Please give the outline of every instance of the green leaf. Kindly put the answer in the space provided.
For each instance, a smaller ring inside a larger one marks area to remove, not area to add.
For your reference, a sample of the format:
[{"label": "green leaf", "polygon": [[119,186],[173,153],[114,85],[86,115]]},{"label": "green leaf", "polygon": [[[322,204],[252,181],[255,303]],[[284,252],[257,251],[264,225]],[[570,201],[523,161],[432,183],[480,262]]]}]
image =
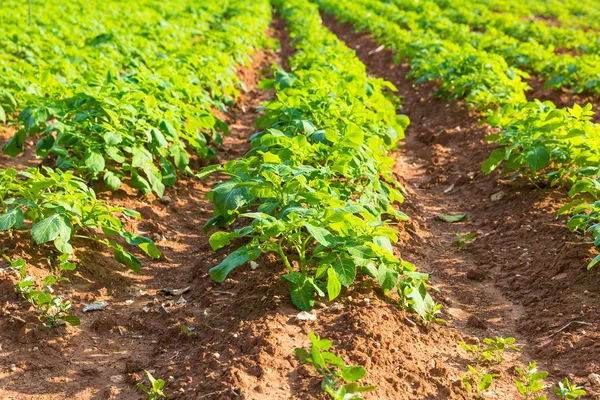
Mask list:
[{"label": "green leaf", "polygon": [[6,123],[6,114],[4,109],[0,104],[0,122],[5,123]]},{"label": "green leaf", "polygon": [[361,366],[351,366],[353,367],[348,367],[343,369],[341,375],[345,382],[353,382],[361,379],[365,376],[366,372],[365,368]]},{"label": "green leaf", "polygon": [[335,272],[331,267],[327,271],[328,278],[327,283],[327,289],[328,297],[330,301],[338,297],[341,291],[341,284],[339,281]]},{"label": "green leaf", "polygon": [[121,186],[122,182],[121,181],[117,175],[111,171],[107,171],[104,175],[104,181],[107,187],[113,191],[118,190]]},{"label": "green leaf", "polygon": [[437,215],[437,218],[444,222],[453,223],[463,221],[468,219],[467,215],[461,214],[457,214],[459,215]]},{"label": "green leaf", "polygon": [[102,155],[95,151],[88,148],[85,153],[84,159],[86,168],[94,173],[99,173],[105,169],[105,161]]},{"label": "green leaf", "polygon": [[252,259],[255,259],[258,255],[255,249],[250,250],[246,246],[242,246],[230,254],[219,264],[209,270],[210,276],[217,282],[222,282],[226,279],[228,274],[234,269]]},{"label": "green leaf", "polygon": [[223,170],[223,166],[219,164],[214,164],[203,168],[200,172],[196,174],[196,177],[201,180],[205,179],[207,177],[211,174],[217,171],[221,171]]},{"label": "green leaf", "polygon": [[131,269],[133,271],[137,273],[141,271],[141,261],[137,257],[130,253],[126,251],[119,249],[115,249],[114,256],[115,260]]},{"label": "green leaf", "polygon": [[343,286],[348,287],[353,283],[356,277],[357,272],[357,268],[352,259],[341,255],[337,255],[337,257],[331,264],[340,282]]},{"label": "green leaf", "polygon": [[291,286],[290,289],[292,302],[300,309],[306,311],[312,310],[314,306],[314,298],[315,288],[312,279],[301,273],[291,273],[289,274],[283,275],[283,278],[291,282]]},{"label": "green leaf", "polygon": [[377,274],[377,278],[380,284],[381,288],[387,291],[393,289],[396,285],[398,281],[399,277],[399,272],[392,268],[390,268],[384,264],[381,264],[378,269]]},{"label": "green leaf", "polygon": [[490,155],[487,160],[483,163],[482,167],[482,171],[488,174],[497,168],[502,162],[505,158],[505,154],[506,154],[505,150],[501,149],[495,149]]},{"label": "green leaf", "polygon": [[24,216],[21,208],[17,206],[18,207],[13,207],[9,209],[5,214],[0,215],[0,231],[5,231],[12,228],[20,228],[23,222]]},{"label": "green leaf", "polygon": [[545,147],[540,146],[534,148],[526,153],[526,157],[528,165],[536,172],[544,168],[549,165],[550,161],[550,154]]},{"label": "green leaf", "polygon": [[327,239],[327,236],[331,237],[331,233],[326,229],[314,226],[307,222],[306,221],[305,226],[307,230],[315,239],[318,243],[328,248],[332,243]]},{"label": "green leaf", "polygon": [[63,315],[62,320],[68,323],[73,326],[79,326],[80,324],[80,320],[77,316],[70,314],[65,316],[64,317]]},{"label": "green leaf", "polygon": [[59,237],[66,239],[70,238],[72,229],[70,220],[64,214],[54,214],[32,226],[31,234],[37,244],[41,244],[53,241]]}]

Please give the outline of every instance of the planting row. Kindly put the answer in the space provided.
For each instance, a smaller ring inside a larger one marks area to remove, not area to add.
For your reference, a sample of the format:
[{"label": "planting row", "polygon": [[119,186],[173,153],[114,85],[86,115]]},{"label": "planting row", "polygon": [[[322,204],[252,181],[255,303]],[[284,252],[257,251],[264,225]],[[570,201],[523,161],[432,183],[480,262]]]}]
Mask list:
[{"label": "planting row", "polygon": [[[490,124],[501,129],[502,133],[488,137],[489,142],[497,141],[501,147],[493,152],[482,167],[487,174],[502,164],[504,173],[514,176],[524,175],[534,182],[567,187],[570,195],[577,198],[561,209],[559,214],[573,213],[567,225],[572,230],[588,230],[594,235],[596,247],[600,245],[600,188],[598,163],[599,159],[600,128],[590,120],[592,116],[591,106],[558,109],[550,102],[527,102],[524,97],[525,83],[520,79],[519,71],[508,66],[503,58],[478,49],[468,44],[462,46],[442,39],[426,30],[408,30],[382,15],[396,15],[388,4],[362,1],[352,2],[344,0],[314,0],[325,10],[334,14],[342,20],[355,24],[358,28],[374,33],[379,41],[395,51],[400,59],[406,57],[411,64],[411,76],[421,81],[438,79],[444,92],[451,98],[464,97],[470,105],[482,110]],[[589,268],[600,261],[600,255],[590,263]]]},{"label": "planting row", "polygon": [[[162,255],[151,239],[133,234],[125,229],[127,219],[141,217],[135,211],[113,206],[98,198],[88,182],[101,177],[109,189],[118,190],[124,177],[144,194],[154,192],[161,197],[166,185],[174,184],[178,170],[191,174],[188,150],[194,150],[200,157],[209,157],[214,151],[208,147],[210,141],[220,143],[220,132],[227,132],[226,124],[213,116],[213,109],[225,110],[243,86],[234,73],[237,66],[247,64],[254,49],[267,43],[264,33],[271,20],[269,1],[240,1],[196,5],[186,1],[167,5],[151,1],[121,3],[96,1],[49,4],[40,9],[34,6],[35,19],[26,27],[25,7],[7,7],[0,11],[0,18],[6,22],[0,35],[0,76],[5,84],[0,92],[0,128],[14,130],[15,134],[4,146],[5,153],[15,156],[22,150],[28,135],[37,136],[36,155],[55,162],[57,169],[0,169],[0,240],[9,241],[12,236],[25,245],[23,259],[13,250],[11,258],[4,254],[18,280],[17,291],[39,311],[47,325],[55,326],[64,322],[79,323],[69,312],[70,303],[54,293],[53,285],[67,278],[62,274],[75,268],[74,241],[93,241],[110,249],[117,261],[138,272],[142,262],[126,246],[136,246],[153,259]],[[42,256],[48,257],[49,275],[40,282],[28,275],[27,266],[45,264],[32,254],[33,246],[42,246]],[[41,15],[53,14],[57,20],[49,27]],[[122,19],[123,7],[127,10],[128,18]]]},{"label": "planting row", "polygon": [[290,283],[292,300],[300,309],[309,310],[314,306],[315,294],[333,299],[362,275],[375,279],[385,291],[396,290],[406,307],[412,309],[429,321],[439,308],[426,291],[427,275],[416,272],[414,266],[396,256],[392,244],[397,240],[396,231],[386,223],[387,219],[405,220],[407,216],[393,207],[403,201],[403,188],[393,179],[391,167],[394,162],[385,153],[397,145],[408,123],[406,116],[396,116],[396,104],[386,92],[395,89],[390,83],[369,77],[355,54],[322,25],[317,6],[300,0],[287,1],[275,0],[274,5],[286,20],[295,54],[290,60],[290,71],[274,70],[274,78],[261,83],[263,89],[276,89],[276,97],[261,107],[265,114],[257,121],[262,130],[251,138],[252,149],[242,159],[204,169],[204,175],[218,170],[228,175],[229,179],[215,187],[210,196],[214,203],[215,216],[206,224],[206,229],[234,224],[240,227],[232,231],[218,231],[211,236],[210,242],[214,249],[227,248],[233,243],[238,244],[221,263],[209,271],[215,280],[222,282],[233,269],[266,253],[276,253],[288,269],[284,277]]},{"label": "planting row", "polygon": [[[34,7],[35,20],[26,28],[26,7],[7,4],[0,13],[4,22],[0,40],[0,120],[14,126],[15,134],[4,146],[4,153],[14,156],[22,152],[28,135],[37,136],[36,154],[40,157],[51,157],[59,169],[73,168],[85,180],[102,179],[109,188],[117,190],[125,177],[145,194],[153,192],[162,197],[165,187],[174,184],[178,170],[190,174],[188,149],[202,158],[213,156],[210,142],[221,143],[221,133],[228,131],[226,125],[213,115],[212,109],[224,110],[233,100],[241,83],[235,75],[235,67],[249,62],[249,54],[266,43],[264,32],[272,19],[268,1],[235,0],[227,2],[203,2],[185,1],[165,4],[149,0],[140,0],[126,3],[111,1],[78,1]],[[44,20],[48,14],[53,16],[51,26]]]}]

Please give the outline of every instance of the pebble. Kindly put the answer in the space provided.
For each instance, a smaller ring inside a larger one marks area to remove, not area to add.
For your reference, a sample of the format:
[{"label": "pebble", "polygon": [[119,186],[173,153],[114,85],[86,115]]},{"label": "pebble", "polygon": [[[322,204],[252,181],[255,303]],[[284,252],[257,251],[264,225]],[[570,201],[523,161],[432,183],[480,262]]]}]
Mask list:
[{"label": "pebble", "polygon": [[10,364],[9,369],[10,372],[15,372],[17,368],[15,364]]},{"label": "pebble", "polygon": [[173,376],[169,376],[168,379],[168,383],[173,384],[175,382],[175,378]]},{"label": "pebble", "polygon": [[302,321],[312,321],[316,320],[316,316],[315,315],[305,311],[302,311],[296,315],[296,319]]},{"label": "pebble", "polygon": [[325,303],[318,301],[316,302],[315,303],[315,308],[323,309],[327,308],[327,305]]},{"label": "pebble", "polygon": [[588,376],[588,379],[592,385],[596,386],[600,386],[600,375],[596,374],[597,373],[593,373]]},{"label": "pebble", "polygon": [[370,298],[365,298],[364,297],[363,302],[368,304],[369,302],[370,304]]},{"label": "pebble", "polygon": [[345,307],[340,303],[335,303],[328,308],[332,311],[340,311]]},{"label": "pebble", "polygon": [[258,263],[254,261],[250,261],[250,267],[252,270],[256,270],[257,269],[259,265]]},{"label": "pebble", "polygon": [[492,200],[490,201],[498,201],[505,197],[505,192],[501,191],[496,193],[495,193],[491,195],[490,199]]},{"label": "pebble", "polygon": [[160,202],[166,205],[170,204],[172,200],[171,199],[169,196],[163,196],[160,200]]},{"label": "pebble", "polygon": [[114,384],[120,383],[124,381],[124,377],[121,375],[112,375],[114,376],[110,376],[109,379],[112,383],[116,383]]}]

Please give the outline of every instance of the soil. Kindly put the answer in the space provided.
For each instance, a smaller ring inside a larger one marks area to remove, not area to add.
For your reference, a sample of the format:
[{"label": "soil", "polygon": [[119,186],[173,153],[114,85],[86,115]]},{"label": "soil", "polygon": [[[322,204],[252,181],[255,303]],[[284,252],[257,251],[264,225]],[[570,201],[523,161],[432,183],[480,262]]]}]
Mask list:
[{"label": "soil", "polygon": [[[355,33],[352,27],[324,15],[325,24],[358,53],[371,75],[384,78],[395,84],[404,101],[400,111],[411,118],[404,145],[394,152],[396,174],[409,192],[403,208],[412,221],[398,226],[402,238],[396,249],[399,255],[429,274],[439,292],[433,296],[444,305],[441,316],[448,324],[420,324],[412,314],[403,311],[365,280],[344,292],[335,303],[318,303],[314,321],[299,321],[286,284],[279,277],[285,269],[273,256],[261,256],[257,268],[239,268],[221,285],[212,281],[207,271],[222,259],[229,249],[212,252],[201,226],[212,216],[212,205],[205,195],[222,177],[215,175],[203,182],[182,178],[160,199],[119,192],[111,196],[111,202],[141,211],[143,222],[130,223],[130,228],[156,239],[164,257],[147,263],[138,275],[125,270],[100,248],[78,245],[79,270],[59,290],[74,302],[75,313],[83,319],[80,327],[43,328],[31,310],[14,294],[12,279],[7,272],[0,281],[0,399],[43,399],[145,399],[136,382],[148,383],[144,370],[167,381],[165,391],[172,399],[325,399],[315,372],[299,364],[293,352],[295,347],[307,347],[309,330],[333,341],[333,350],[351,364],[363,364],[367,369],[366,383],[378,386],[376,393],[364,396],[368,399],[466,399],[459,382],[469,360],[458,341],[476,342],[492,336],[515,337],[522,350],[509,354],[496,372],[503,372],[494,389],[496,399],[516,398],[514,368],[533,360],[550,373],[548,384],[567,378],[586,387],[591,399],[600,389],[587,383],[587,375],[600,372],[598,271],[584,268],[595,252],[586,238],[569,232],[553,214],[568,198],[560,191],[535,188],[521,181],[508,182],[496,174],[485,176],[478,168],[493,148],[482,140],[491,131],[460,102],[434,98],[435,82],[416,86],[404,77],[410,68],[404,63],[396,65],[390,51],[371,52],[378,47],[370,36]],[[274,94],[256,89],[262,75],[274,62],[283,65],[292,52],[282,22],[277,18],[270,33],[282,43],[281,50],[256,53],[253,65],[239,72],[248,89],[225,117],[232,131],[217,155],[219,163],[241,156],[249,149],[247,138],[254,132],[255,108]],[[480,235],[460,251],[453,247],[454,232],[466,233],[474,231]],[[36,165],[36,160],[27,155],[13,160],[0,155],[0,167]],[[436,220],[436,214],[467,213],[469,221],[451,224]],[[93,301],[109,301],[107,309],[83,314],[80,306]],[[162,289],[188,289],[176,297],[165,294]],[[196,328],[189,336],[180,331],[182,324]]]}]

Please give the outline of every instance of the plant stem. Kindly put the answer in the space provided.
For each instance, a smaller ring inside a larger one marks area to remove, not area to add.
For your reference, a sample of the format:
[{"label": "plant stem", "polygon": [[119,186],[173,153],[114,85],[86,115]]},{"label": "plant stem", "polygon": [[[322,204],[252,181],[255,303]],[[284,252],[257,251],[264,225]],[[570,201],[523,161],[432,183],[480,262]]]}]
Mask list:
[{"label": "plant stem", "polygon": [[277,251],[278,253],[284,262],[285,265],[290,273],[294,272],[293,271],[293,269],[286,255],[285,254],[281,245],[281,241],[278,242]]}]

